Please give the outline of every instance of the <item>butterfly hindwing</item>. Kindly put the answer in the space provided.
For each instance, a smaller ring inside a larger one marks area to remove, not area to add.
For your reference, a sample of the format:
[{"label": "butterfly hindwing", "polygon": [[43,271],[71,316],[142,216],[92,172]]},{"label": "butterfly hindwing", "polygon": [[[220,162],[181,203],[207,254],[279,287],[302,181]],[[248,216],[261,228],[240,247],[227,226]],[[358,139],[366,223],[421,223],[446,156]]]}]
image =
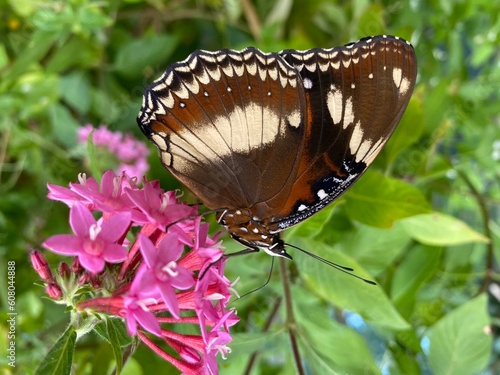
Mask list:
[{"label": "butterfly hindwing", "polygon": [[329,50],[319,49],[303,51],[284,51],[280,53],[289,64],[298,70],[303,82],[308,112],[307,139],[302,161],[293,189],[280,217],[275,217],[274,225],[281,230],[300,222],[318,211],[334,200],[356,181],[373,161],[388,140],[402,116],[411,96],[416,81],[416,61],[413,49],[406,41],[393,37],[379,36]]}]

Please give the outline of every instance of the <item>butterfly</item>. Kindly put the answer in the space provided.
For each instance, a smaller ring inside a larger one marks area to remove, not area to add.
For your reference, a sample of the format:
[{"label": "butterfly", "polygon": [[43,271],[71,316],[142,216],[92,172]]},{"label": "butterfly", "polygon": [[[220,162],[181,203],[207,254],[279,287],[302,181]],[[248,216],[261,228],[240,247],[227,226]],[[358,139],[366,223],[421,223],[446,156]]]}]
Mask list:
[{"label": "butterfly", "polygon": [[226,227],[231,236],[252,252],[261,249],[271,255],[290,258],[280,237],[282,231],[305,220],[325,207],[337,198],[357,180],[374,160],[390,137],[406,109],[415,85],[417,70],[416,56],[410,43],[397,37],[383,35],[361,39],[357,42],[329,49],[285,50],[275,53],[266,53],[251,47],[238,51],[226,49],[214,52],[196,50],[183,61],[173,64],[146,89],[137,121],[143,133],[156,145],[163,165],[210,209],[216,211],[218,222]]}]

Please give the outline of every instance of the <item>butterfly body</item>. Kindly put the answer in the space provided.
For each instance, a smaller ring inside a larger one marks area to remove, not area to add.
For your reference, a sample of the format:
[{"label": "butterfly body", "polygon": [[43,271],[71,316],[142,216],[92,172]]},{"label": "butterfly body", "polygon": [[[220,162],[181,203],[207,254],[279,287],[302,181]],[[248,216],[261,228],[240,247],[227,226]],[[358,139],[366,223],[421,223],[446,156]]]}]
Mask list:
[{"label": "butterfly body", "polygon": [[227,228],[232,237],[251,249],[262,249],[273,255],[288,256],[279,235],[281,231],[306,219],[332,202],[358,179],[378,154],[393,132],[409,101],[416,79],[416,62],[413,48],[405,41],[395,37],[379,36],[331,49],[315,49],[303,51],[288,50],[277,53],[265,53],[252,47],[241,51],[223,50],[215,52],[197,51],[181,62],[174,64],[146,90],[138,122],[142,130],[157,146],[163,165],[185,185],[209,208],[218,211],[217,220]]}]

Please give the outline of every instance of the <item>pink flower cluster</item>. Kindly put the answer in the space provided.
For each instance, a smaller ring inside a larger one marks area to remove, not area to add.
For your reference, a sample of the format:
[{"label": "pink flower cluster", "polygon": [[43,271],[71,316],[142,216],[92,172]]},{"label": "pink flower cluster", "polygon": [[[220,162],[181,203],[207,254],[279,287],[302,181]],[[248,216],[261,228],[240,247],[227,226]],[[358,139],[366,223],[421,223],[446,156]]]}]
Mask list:
[{"label": "pink flower cluster", "polygon": [[96,128],[89,124],[78,128],[78,141],[85,144],[92,133],[92,140],[95,146],[107,150],[107,152],[117,158],[120,164],[115,170],[119,173],[125,173],[129,176],[142,178],[149,169],[147,158],[150,152],[144,143],[137,140],[129,134],[124,134],[120,132],[113,132],[103,125]]},{"label": "pink flower cluster", "polygon": [[[208,224],[202,222],[196,208],[181,203],[174,192],[163,192],[157,182],[145,182],[142,188],[138,187],[135,179],[128,178],[126,174],[119,176],[108,170],[103,176],[100,184],[94,179],[80,176],[79,183],[71,183],[68,188],[49,184],[48,198],[64,202],[70,207],[70,225],[74,233],[51,236],[43,245],[54,253],[76,257],[71,267],[63,262],[59,268],[59,277],[54,279],[46,262],[39,252],[32,253],[32,264],[47,285],[46,291],[52,298],[62,300],[80,312],[89,311],[117,316],[125,320],[128,332],[139,337],[141,341],[185,374],[218,374],[216,356],[219,352],[222,357],[231,350],[226,346],[231,340],[228,328],[238,321],[234,311],[227,308],[233,286],[223,274],[225,260],[217,235],[209,237]],[[184,335],[168,329],[178,323],[196,325],[200,330],[200,335]],[[89,283],[93,292],[82,294],[90,297],[83,299],[79,288],[89,288]],[[163,345],[152,339],[151,335],[161,338]],[[172,355],[165,345],[175,350],[177,355]]]}]

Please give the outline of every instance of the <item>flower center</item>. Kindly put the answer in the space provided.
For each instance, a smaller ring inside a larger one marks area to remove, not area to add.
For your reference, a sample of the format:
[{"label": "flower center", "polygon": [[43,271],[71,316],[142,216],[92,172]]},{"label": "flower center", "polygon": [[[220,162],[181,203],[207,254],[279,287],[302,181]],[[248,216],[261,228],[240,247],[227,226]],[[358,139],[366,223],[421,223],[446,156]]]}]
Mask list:
[{"label": "flower center", "polygon": [[170,261],[161,268],[163,275],[170,277],[177,277],[179,273],[176,269],[177,267],[177,265],[175,261]]},{"label": "flower center", "polygon": [[122,180],[121,177],[115,177],[113,180],[113,188],[112,197],[115,198],[119,197],[120,196],[121,180]]},{"label": "flower center", "polygon": [[91,255],[98,256],[102,253],[104,249],[104,245],[102,241],[97,238],[102,229],[99,224],[95,223],[90,226],[89,231],[89,236],[84,242],[83,247],[86,253]]},{"label": "flower center", "polygon": [[102,228],[98,225],[100,224],[95,223],[90,226],[89,231],[90,240],[93,241],[95,241],[98,235],[101,232]]},{"label": "flower center", "polygon": [[159,209],[159,212],[163,213],[167,206],[169,202],[169,198],[168,198],[167,194],[163,194],[161,200],[161,205]]}]

